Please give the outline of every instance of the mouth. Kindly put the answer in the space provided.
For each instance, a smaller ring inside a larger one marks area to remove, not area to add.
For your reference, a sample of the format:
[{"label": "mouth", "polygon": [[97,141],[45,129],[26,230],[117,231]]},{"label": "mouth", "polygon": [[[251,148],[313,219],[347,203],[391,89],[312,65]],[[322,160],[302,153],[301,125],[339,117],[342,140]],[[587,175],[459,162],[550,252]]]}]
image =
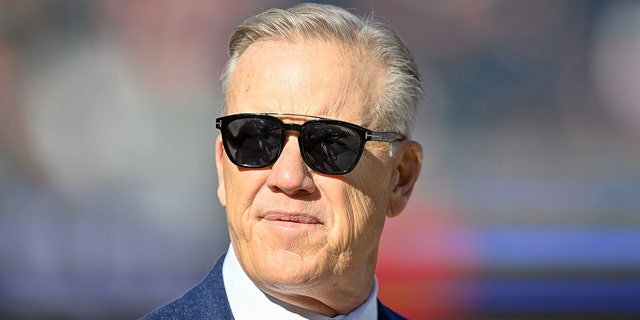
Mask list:
[{"label": "mouth", "polygon": [[301,214],[274,213],[268,213],[262,217],[262,219],[273,222],[281,222],[290,223],[305,224],[312,225],[321,224],[321,222],[316,218],[309,215]]}]

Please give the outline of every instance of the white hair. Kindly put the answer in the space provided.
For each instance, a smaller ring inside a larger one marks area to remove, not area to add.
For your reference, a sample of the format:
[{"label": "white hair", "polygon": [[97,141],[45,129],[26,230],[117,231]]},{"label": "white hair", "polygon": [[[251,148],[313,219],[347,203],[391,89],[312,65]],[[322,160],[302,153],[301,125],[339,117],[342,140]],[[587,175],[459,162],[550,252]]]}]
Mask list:
[{"label": "white hair", "polygon": [[372,15],[366,17],[357,15],[347,10],[331,5],[305,3],[286,9],[270,9],[246,20],[236,28],[229,42],[229,59],[221,77],[223,96],[226,97],[228,81],[239,58],[250,45],[260,40],[278,39],[315,38],[332,41],[338,41],[363,49],[366,54],[381,62],[386,70],[386,82],[384,87],[373,100],[373,110],[381,129],[400,132],[410,137],[423,96],[421,82],[417,67],[411,54],[397,33],[388,25]]}]

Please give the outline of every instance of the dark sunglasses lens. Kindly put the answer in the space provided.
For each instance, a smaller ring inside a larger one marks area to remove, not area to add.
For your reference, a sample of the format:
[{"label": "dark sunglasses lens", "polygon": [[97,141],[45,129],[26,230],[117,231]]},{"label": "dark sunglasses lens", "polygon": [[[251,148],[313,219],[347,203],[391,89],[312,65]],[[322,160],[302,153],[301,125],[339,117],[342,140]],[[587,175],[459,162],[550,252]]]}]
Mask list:
[{"label": "dark sunglasses lens", "polygon": [[337,124],[331,124],[319,122],[306,126],[301,134],[304,156],[308,165],[317,171],[332,174],[340,174],[349,172],[354,168],[361,154],[362,149],[363,139],[357,131],[349,127]]},{"label": "dark sunglasses lens", "polygon": [[281,144],[284,133],[284,129],[281,123],[275,119],[261,118],[241,118],[230,121],[223,132],[223,139],[227,153],[233,162],[237,165],[245,167],[263,167],[272,163],[278,156],[280,152]]}]

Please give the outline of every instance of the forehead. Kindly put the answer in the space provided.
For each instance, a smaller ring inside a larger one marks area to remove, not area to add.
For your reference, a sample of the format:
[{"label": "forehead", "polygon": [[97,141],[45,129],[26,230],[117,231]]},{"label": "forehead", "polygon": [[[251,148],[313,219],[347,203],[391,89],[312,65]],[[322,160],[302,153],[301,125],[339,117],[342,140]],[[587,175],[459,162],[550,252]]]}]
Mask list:
[{"label": "forehead", "polygon": [[362,50],[337,42],[318,40],[308,40],[292,42],[287,41],[265,40],[251,44],[239,59],[229,79],[226,101],[227,113],[254,112],[278,112],[315,115],[355,122],[363,124],[371,122],[371,109],[384,80],[381,63],[369,58]]}]

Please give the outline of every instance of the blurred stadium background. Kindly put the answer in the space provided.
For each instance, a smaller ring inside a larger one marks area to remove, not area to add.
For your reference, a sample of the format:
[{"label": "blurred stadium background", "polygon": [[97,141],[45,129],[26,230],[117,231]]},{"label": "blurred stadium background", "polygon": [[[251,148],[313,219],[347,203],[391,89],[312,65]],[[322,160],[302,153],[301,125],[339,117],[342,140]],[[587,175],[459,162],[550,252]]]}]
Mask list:
[{"label": "blurred stadium background", "polygon": [[[390,22],[406,40],[420,66],[428,98],[418,122],[415,138],[423,144],[425,155],[423,174],[408,210],[390,222],[383,236],[378,272],[381,300],[413,319],[620,319],[640,316],[640,1],[605,0],[346,0],[327,2],[378,14]],[[134,319],[179,295],[203,277],[229,243],[224,213],[217,200],[213,144],[216,132],[213,122],[219,111],[218,75],[224,62],[226,41],[234,26],[247,16],[272,6],[289,6],[296,1],[148,0],[80,1],[0,0],[0,319]]]}]

